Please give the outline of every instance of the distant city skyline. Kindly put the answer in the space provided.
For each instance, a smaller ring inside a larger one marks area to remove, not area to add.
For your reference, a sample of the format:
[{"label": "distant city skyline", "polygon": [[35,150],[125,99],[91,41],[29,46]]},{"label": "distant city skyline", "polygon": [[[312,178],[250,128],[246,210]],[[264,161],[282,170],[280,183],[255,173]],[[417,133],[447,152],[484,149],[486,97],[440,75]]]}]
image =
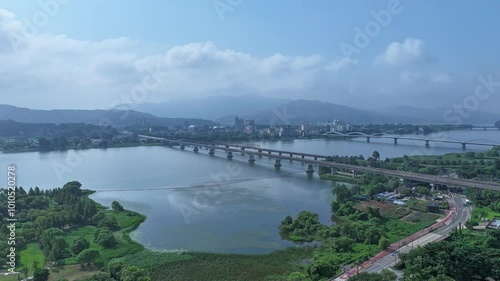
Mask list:
[{"label": "distant city skyline", "polygon": [[75,108],[90,109],[106,109],[120,103],[160,102],[175,98],[254,94],[272,97],[313,99],[367,109],[391,105],[413,105],[419,107],[452,107],[457,104],[494,112],[500,108],[500,81],[499,58],[500,40],[495,36],[500,20],[496,14],[500,7],[498,2],[443,1],[431,2],[402,0],[374,1],[317,1],[306,5],[301,1],[237,1],[230,5],[225,1],[150,1],[148,5],[130,1],[76,1],[48,0],[28,3],[13,1],[0,4],[0,103],[39,109]]}]

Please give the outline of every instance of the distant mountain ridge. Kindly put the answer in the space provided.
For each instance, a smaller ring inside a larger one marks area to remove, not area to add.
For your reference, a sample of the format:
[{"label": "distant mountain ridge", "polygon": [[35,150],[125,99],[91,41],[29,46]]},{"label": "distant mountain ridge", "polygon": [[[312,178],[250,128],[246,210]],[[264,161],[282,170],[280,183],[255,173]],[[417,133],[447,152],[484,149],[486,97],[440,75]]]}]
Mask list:
[{"label": "distant mountain ridge", "polygon": [[[107,110],[36,110],[6,105],[0,105],[0,120],[10,120],[27,123],[52,123],[56,124],[65,123],[110,124],[116,127],[123,127],[147,121],[151,126],[183,126],[186,122],[191,125],[215,125],[219,123],[227,125],[234,125],[234,116],[255,120],[255,124],[266,125],[296,125],[306,122],[313,124],[337,119],[354,124],[408,123],[415,124],[453,124],[452,119],[445,117],[446,113],[457,118],[457,113],[451,112],[452,108],[420,108],[409,106],[389,106],[372,110],[359,109],[347,106],[313,100],[297,100],[262,97],[263,96],[244,95],[246,96],[220,96],[197,99],[176,100],[157,104],[141,104],[136,107],[140,111],[111,109]],[[490,112],[474,111],[469,116],[461,119],[462,124],[492,125],[500,119],[500,114]]]},{"label": "distant mountain ridge", "polygon": [[168,126],[184,125],[186,121],[192,125],[215,125],[213,121],[191,118],[160,118],[148,113],[144,113],[131,110],[115,110],[117,109],[106,110],[35,110],[27,108],[22,108],[9,105],[4,105],[0,104],[0,120],[11,120],[24,123],[52,123],[56,124],[67,123],[79,123],[109,125],[116,127],[123,127],[133,125],[139,122],[146,121],[153,126],[159,125]]},{"label": "distant mountain ridge", "polygon": [[292,100],[290,99],[271,98],[254,95],[245,95],[241,96],[218,96],[196,99],[178,99],[160,103],[149,103],[139,104],[135,110],[149,113],[159,117],[163,117],[198,118],[215,120],[223,116],[234,115],[249,115],[261,110],[270,110]]},{"label": "distant mountain ridge", "polygon": [[[138,106],[138,110],[164,117],[171,117],[188,116],[198,118],[206,118],[222,124],[233,125],[235,116],[255,120],[255,124],[268,125],[281,125],[285,124],[296,125],[304,122],[313,123],[329,121],[339,119],[354,124],[406,123],[419,124],[453,124],[443,116],[447,109],[443,108],[426,109],[409,106],[394,106],[371,110],[365,110],[321,101],[300,99],[300,100],[269,98],[256,95],[245,95],[243,96],[215,96],[196,99],[170,101],[157,104],[143,104]],[[464,124],[491,124],[500,119],[500,114],[477,111],[471,113],[470,117],[462,120]]]}]

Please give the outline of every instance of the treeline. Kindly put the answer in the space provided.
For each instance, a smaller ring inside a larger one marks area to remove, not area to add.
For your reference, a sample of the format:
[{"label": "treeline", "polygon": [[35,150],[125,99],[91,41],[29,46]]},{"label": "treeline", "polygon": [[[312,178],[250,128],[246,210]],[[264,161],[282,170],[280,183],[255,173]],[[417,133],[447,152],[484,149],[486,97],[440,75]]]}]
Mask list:
[{"label": "treeline", "polygon": [[500,192],[498,191],[489,190],[481,189],[468,189],[467,191],[467,195],[474,204],[479,207],[488,207],[492,210],[496,212],[500,212]]},{"label": "treeline", "polygon": [[406,254],[400,254],[401,261],[395,267],[404,270],[404,276],[403,280],[436,280],[434,281],[473,280],[477,277],[482,278],[478,280],[500,280],[500,230],[488,230],[486,235],[478,235],[470,233],[465,234],[460,230],[454,230],[450,238],[446,241],[428,244],[422,247],[419,247]]},{"label": "treeline", "polygon": [[[426,174],[438,175],[455,172],[462,177],[466,179],[474,179],[476,178],[489,180],[500,177],[500,146],[496,146],[488,151],[479,153],[477,152],[469,152],[462,154],[458,154],[432,157],[420,156],[412,156],[410,157],[406,155],[402,157],[380,159],[380,154],[376,151],[373,152],[372,156],[366,159],[362,155],[358,156],[340,156],[336,155],[327,157],[325,161],[354,165],[375,167],[396,170]],[[328,167],[320,166],[319,174],[330,174],[330,168]]]},{"label": "treeline", "polygon": [[445,125],[447,124],[439,125],[423,125],[401,124],[371,124],[367,125],[363,125],[361,129],[363,132],[371,134],[374,133],[386,133],[398,135],[419,133],[422,134],[429,134],[444,131],[457,130],[470,128],[472,125]]},{"label": "treeline", "polygon": [[109,127],[80,123],[65,123],[61,124],[43,123],[22,123],[10,120],[0,120],[0,137],[48,137],[52,138],[63,137],[67,138],[76,137],[99,138],[109,138],[118,134],[117,130],[111,127]]},{"label": "treeline", "polygon": [[426,157],[409,157],[405,155],[404,157],[390,159],[386,159],[381,166],[388,169],[401,170],[420,173],[437,175],[440,173],[448,173],[455,172],[462,177],[466,179],[483,178],[488,179],[500,177],[500,146],[496,146],[491,149],[483,153],[473,152],[469,152],[462,154],[455,154],[453,158],[450,156],[438,156],[433,159],[426,159]]},{"label": "treeline", "polygon": [[[377,209],[369,207],[364,211],[355,208],[354,195],[362,191],[358,188],[355,192],[344,185],[338,185],[332,191],[337,199],[332,202],[332,213],[338,216],[344,216],[342,223],[329,226],[320,223],[318,215],[308,211],[301,211],[294,220],[290,215],[284,218],[279,227],[281,238],[296,242],[308,242],[317,241],[321,243],[321,250],[314,256],[314,260],[307,268],[307,274],[312,281],[319,280],[336,275],[343,264],[368,259],[370,253],[385,249],[391,244],[387,235],[391,230],[389,225],[384,223],[389,220],[383,217]],[[367,178],[365,182],[370,183],[377,182],[377,178]],[[361,254],[354,249],[365,248]]]},{"label": "treeline", "polygon": [[[23,249],[29,243],[39,243],[46,261],[61,262],[67,258],[74,257],[77,262],[83,266],[96,266],[100,269],[108,265],[95,262],[100,256],[99,250],[90,248],[90,242],[81,237],[74,239],[68,243],[67,231],[88,225],[96,227],[93,237],[93,242],[105,249],[116,247],[118,243],[113,233],[120,229],[115,216],[109,215],[103,207],[87,197],[91,193],[81,189],[81,183],[74,181],[66,183],[63,187],[49,190],[42,190],[37,187],[31,188],[27,191],[21,187],[15,189],[16,197],[16,209],[20,211],[16,213],[18,231],[16,237],[16,249]],[[4,235],[8,235],[7,221],[3,214],[6,214],[7,198],[3,190],[0,194],[0,202],[3,211],[0,212],[1,225],[0,232]],[[47,280],[49,272],[37,264],[41,261],[37,261],[32,267],[36,270],[32,274],[40,276],[37,280]],[[0,262],[5,265],[9,247],[6,241],[0,241]],[[123,212],[124,208],[115,200],[112,205],[113,212]],[[29,265],[23,265],[22,271],[25,276],[29,276]],[[94,280],[126,280],[124,279],[90,279]],[[19,261],[21,251],[17,250],[17,257]],[[134,269],[130,269],[123,267],[124,273]],[[150,280],[148,279],[126,279],[130,280]]]},{"label": "treeline", "polygon": [[[450,281],[457,280],[500,280],[500,230],[496,229],[485,229],[482,234],[473,230],[473,226],[478,224],[474,217],[464,224],[470,230],[464,230],[461,228],[454,229],[448,239],[444,241],[435,243],[431,243],[413,250],[406,254],[400,254],[400,262],[394,267],[404,270],[404,280],[412,281],[417,280]],[[480,213],[487,206],[495,211],[500,211],[500,192],[496,191],[486,190],[468,189],[467,193],[469,197],[475,205],[474,213],[478,209]]]}]

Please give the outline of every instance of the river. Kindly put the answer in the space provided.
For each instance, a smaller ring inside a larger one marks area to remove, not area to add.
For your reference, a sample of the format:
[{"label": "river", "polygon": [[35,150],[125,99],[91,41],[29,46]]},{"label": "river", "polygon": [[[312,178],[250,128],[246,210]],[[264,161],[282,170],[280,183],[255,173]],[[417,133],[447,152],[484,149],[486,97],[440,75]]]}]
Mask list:
[{"label": "river", "polygon": [[[125,207],[146,215],[148,219],[131,235],[139,242],[154,249],[183,249],[191,251],[200,251],[230,253],[265,253],[292,245],[278,236],[278,225],[287,214],[294,216],[303,209],[318,213],[323,223],[330,224],[330,203],[332,199],[331,188],[335,183],[319,179],[316,173],[311,177],[306,177],[305,168],[300,162],[282,161],[283,166],[278,171],[273,167],[274,161],[268,157],[258,158],[254,165],[247,162],[248,157],[238,154],[230,162],[220,150],[212,157],[204,149],[196,153],[187,148],[185,152],[175,148],[159,147],[135,147],[56,152],[33,152],[9,154],[0,154],[0,166],[5,167],[11,163],[18,166],[18,183],[25,188],[37,186],[44,188],[60,187],[66,182],[74,180],[80,181],[86,189],[97,190],[91,197],[100,203],[110,207],[112,200],[120,201]],[[395,146],[392,139],[373,139],[368,144],[364,138],[351,140],[300,140],[256,143],[262,147],[331,155],[363,155],[368,158],[375,149],[380,152],[382,158],[407,155],[440,154],[463,151],[460,144],[432,144],[426,148],[423,142],[402,141]],[[434,137],[442,139],[494,142],[500,143],[500,130],[482,131],[478,130],[449,132]],[[488,147],[468,146],[466,151],[485,151]],[[6,178],[2,175],[0,187],[6,187]]]}]

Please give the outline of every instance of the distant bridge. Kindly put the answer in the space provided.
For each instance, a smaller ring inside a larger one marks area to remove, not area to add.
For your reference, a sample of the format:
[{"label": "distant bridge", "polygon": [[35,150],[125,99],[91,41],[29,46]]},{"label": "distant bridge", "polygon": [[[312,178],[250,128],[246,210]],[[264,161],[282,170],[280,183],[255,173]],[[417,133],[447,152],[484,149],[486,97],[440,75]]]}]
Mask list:
[{"label": "distant bridge", "polygon": [[422,141],[426,143],[424,145],[428,147],[430,142],[447,143],[452,143],[461,144],[463,149],[466,149],[466,145],[491,146],[489,147],[500,146],[500,144],[494,143],[490,143],[471,141],[462,141],[454,140],[438,139],[422,138],[407,136],[398,136],[390,135],[386,133],[382,133],[368,134],[361,132],[350,132],[345,134],[340,132],[330,132],[323,134],[323,136],[334,137],[354,138],[359,137],[365,137],[368,143],[373,138],[394,139],[394,144],[398,144],[398,140],[409,140]]},{"label": "distant bridge", "polygon": [[482,130],[495,129],[500,130],[500,127],[492,126],[473,126],[469,127],[470,130],[475,129],[484,129]]},{"label": "distant bridge", "polygon": [[493,190],[500,190],[500,183],[472,180],[448,178],[431,175],[399,171],[377,168],[361,166],[325,161],[328,156],[322,155],[298,152],[270,149],[252,146],[246,146],[230,144],[223,145],[219,144],[207,143],[168,139],[143,135],[139,135],[140,138],[151,139],[163,142],[170,146],[179,146],[182,151],[188,146],[193,147],[193,152],[199,152],[201,148],[209,149],[209,155],[214,155],[217,150],[224,151],[228,159],[233,159],[233,153],[243,153],[249,156],[248,162],[252,163],[255,162],[255,156],[260,157],[266,156],[274,158],[275,162],[274,166],[277,168],[281,167],[281,160],[299,161],[308,165],[305,173],[310,174],[314,173],[314,165],[329,167],[332,174],[336,174],[338,168],[352,172],[353,177],[358,177],[359,173],[363,172],[367,172],[402,178],[408,180],[437,184],[455,187],[488,189]]}]

